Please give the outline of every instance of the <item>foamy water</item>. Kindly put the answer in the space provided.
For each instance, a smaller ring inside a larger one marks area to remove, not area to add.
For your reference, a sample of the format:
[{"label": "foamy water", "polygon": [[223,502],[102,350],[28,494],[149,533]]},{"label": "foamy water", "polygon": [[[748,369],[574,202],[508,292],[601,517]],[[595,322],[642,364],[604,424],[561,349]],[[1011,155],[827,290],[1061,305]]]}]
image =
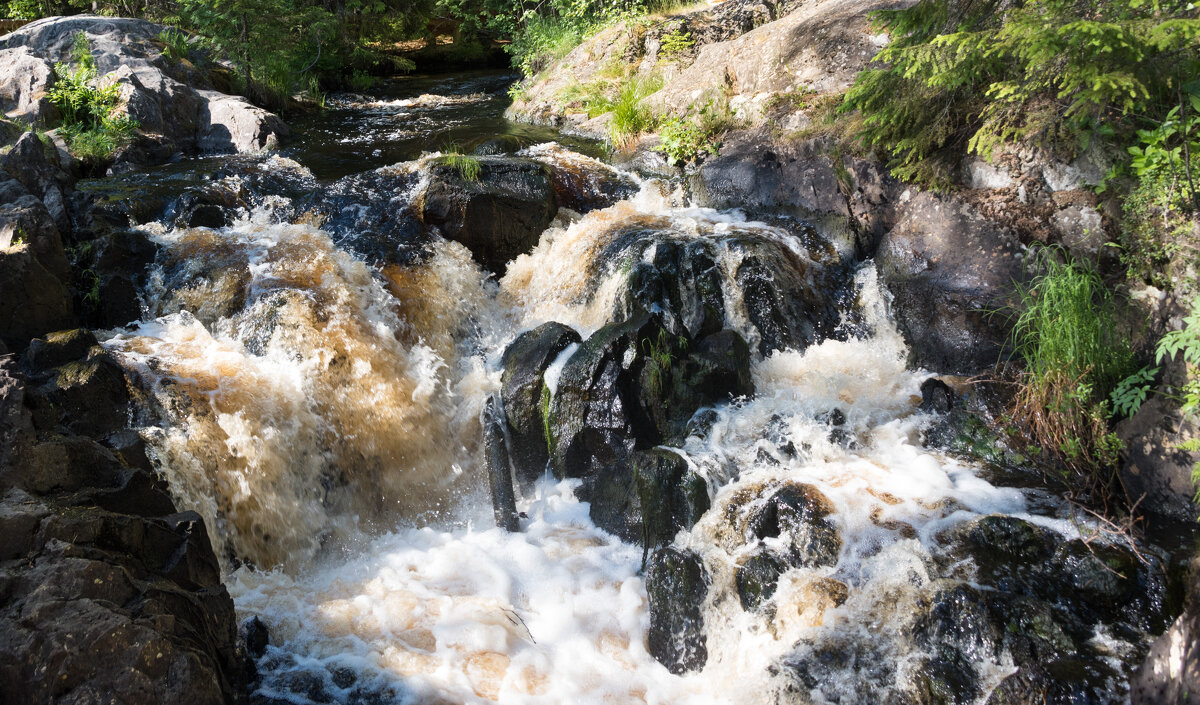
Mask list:
[{"label": "foamy water", "polygon": [[[1025,494],[986,482],[979,469],[922,446],[921,433],[934,419],[917,411],[923,371],[906,369],[904,341],[888,318],[886,298],[869,263],[855,274],[859,313],[871,335],[776,353],[753,364],[756,397],[720,406],[711,432],[689,438],[680,452],[710,484],[714,508],[675,542],[701,555],[713,578],[704,611],[709,662],[700,672],[674,676],[646,651],[647,599],[641,572],[642,551],[596,528],[568,482],[541,481],[519,504],[522,531],[511,535],[491,526],[478,420],[487,396],[499,389],[499,355],[517,332],[554,319],[587,334],[610,321],[624,281],[621,260],[599,261],[621,230],[637,226],[716,243],[730,321],[753,343],[755,334],[733,280],[739,250],[721,245],[733,235],[800,258],[809,253],[789,233],[731,214],[685,207],[661,185],[646,183],[638,197],[551,228],[532,252],[515,260],[500,283],[489,281],[462,246],[440,241],[425,264],[377,270],[339,248],[316,226],[274,224],[261,212],[221,230],[177,230],[159,235],[162,246],[198,257],[221,252],[237,272],[198,277],[194,299],[180,298],[180,309],[105,342],[151,391],[157,406],[145,413],[143,432],[181,507],[196,508],[210,524],[239,613],[260,616],[272,631],[261,692],[303,703],[291,676],[307,672],[333,700],[435,703],[773,703],[778,685],[769,668],[783,658],[854,641],[861,656],[895,665],[877,678],[849,666],[810,694],[816,704],[853,691],[865,702],[884,701],[906,686],[907,671],[920,656],[903,636],[922,596],[939,577],[931,567],[940,532],[985,513],[1019,515],[1071,536],[1075,530],[1063,520],[1031,516]],[[725,508],[743,491],[781,482],[809,483],[829,499],[842,546],[836,565],[788,570],[768,610],[742,610],[733,571],[746,549],[723,542]],[[228,294],[229,286],[244,292],[244,306],[205,325],[191,308]],[[1003,659],[977,665],[991,684],[1012,669]],[[830,413],[836,408],[846,421],[831,435]],[[543,159],[569,158],[545,149]]]}]

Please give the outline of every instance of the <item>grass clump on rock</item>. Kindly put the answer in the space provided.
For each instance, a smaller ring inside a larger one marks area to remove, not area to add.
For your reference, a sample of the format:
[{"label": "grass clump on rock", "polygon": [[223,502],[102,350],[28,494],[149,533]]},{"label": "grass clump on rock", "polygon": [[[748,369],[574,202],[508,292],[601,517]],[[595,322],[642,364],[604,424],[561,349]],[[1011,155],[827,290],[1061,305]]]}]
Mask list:
[{"label": "grass clump on rock", "polygon": [[1112,297],[1095,271],[1069,259],[1058,248],[1044,248],[1035,255],[1039,273],[1028,286],[1018,287],[1018,315],[1013,331],[1014,350],[1024,364],[1011,416],[1030,450],[1046,459],[1055,461],[1084,482],[1085,489],[1102,497],[1119,490],[1116,471],[1121,444],[1109,427],[1111,412],[1109,394],[1136,366],[1131,346],[1117,324]]}]

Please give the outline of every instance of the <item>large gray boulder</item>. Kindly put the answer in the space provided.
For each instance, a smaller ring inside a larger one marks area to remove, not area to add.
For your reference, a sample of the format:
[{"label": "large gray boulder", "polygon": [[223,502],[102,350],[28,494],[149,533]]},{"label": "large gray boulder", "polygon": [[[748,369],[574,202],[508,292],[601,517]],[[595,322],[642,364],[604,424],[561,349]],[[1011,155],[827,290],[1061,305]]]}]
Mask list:
[{"label": "large gray boulder", "polygon": [[884,236],[875,255],[881,278],[894,297],[892,311],[912,351],[913,363],[942,373],[974,373],[997,363],[1009,332],[1003,315],[1013,300],[1015,283],[1021,281],[1024,271],[1021,245],[1013,235],[959,200],[923,192],[901,200],[902,214],[894,227]]},{"label": "large gray boulder", "polygon": [[10,117],[51,124],[56,116],[45,95],[55,81],[53,66],[56,62],[70,63],[75,34],[82,31],[90,42],[97,69],[97,82],[116,81],[120,86],[125,112],[139,123],[141,132],[162,149],[130,151],[135,159],[178,152],[207,154],[260,151],[288,131],[280,118],[241,99],[215,91],[207,74],[186,61],[175,61],[166,56],[154,39],[167,28],[144,20],[83,15],[71,17],[52,17],[36,21],[0,38],[0,110]]}]

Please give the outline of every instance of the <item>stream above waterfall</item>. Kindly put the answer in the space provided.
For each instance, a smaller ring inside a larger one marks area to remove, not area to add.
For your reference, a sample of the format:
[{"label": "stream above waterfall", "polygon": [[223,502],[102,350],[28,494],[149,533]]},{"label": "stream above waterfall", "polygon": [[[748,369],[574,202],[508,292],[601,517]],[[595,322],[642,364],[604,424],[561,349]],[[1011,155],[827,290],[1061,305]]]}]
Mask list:
[{"label": "stream above waterfall", "polygon": [[[926,398],[934,392],[977,401],[975,383],[914,369],[872,261],[858,261],[840,236],[791,217],[697,207],[681,184],[613,168],[599,144],[503,119],[510,74],[482,73],[390,81],[377,95],[331,95],[328,109],[294,120],[295,138],[276,155],[199,159],[81,184],[108,217],[128,222],[156,248],[152,263],[137,281],[142,320],[101,337],[142,392],[134,422],[179,507],[203,515],[240,617],[265,623],[271,642],[257,659],[256,703],[983,703],[1016,689],[1064,692],[1076,702],[1125,702],[1128,675],[1169,618],[1163,552],[1133,543],[1043,488],[1034,470],[970,458],[951,441],[965,432]],[[435,199],[494,198],[489,177],[530,203],[551,193],[544,231],[500,272],[488,270],[469,234],[428,226]],[[565,331],[535,373],[536,428],[519,430],[511,407],[501,442],[489,433],[489,404],[508,404],[505,351],[555,322]],[[693,513],[649,547],[653,507],[612,498],[608,468],[633,462],[633,484],[652,457],[678,471],[667,493]],[[516,533],[495,526],[493,442],[513,452]],[[482,185],[455,173],[442,155],[454,148],[483,159]],[[540,465],[522,475],[516,452],[526,435],[540,445]]]}]

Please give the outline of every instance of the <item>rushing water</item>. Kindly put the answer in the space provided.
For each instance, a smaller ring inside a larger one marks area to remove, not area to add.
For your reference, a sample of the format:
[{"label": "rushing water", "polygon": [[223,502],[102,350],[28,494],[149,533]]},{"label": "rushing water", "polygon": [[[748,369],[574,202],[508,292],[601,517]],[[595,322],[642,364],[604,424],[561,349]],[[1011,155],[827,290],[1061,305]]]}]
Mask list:
[{"label": "rushing water", "polygon": [[[480,145],[499,134],[511,150],[551,140],[547,131],[502,123],[502,77],[482,75],[398,85],[383,97],[337,96],[329,113],[299,125],[303,139],[285,153],[311,172],[276,157],[265,166],[299,173],[294,192],[260,200],[224,228],[145,227],[163,250],[144,295],[146,320],[105,342],[151,393],[139,423],[180,504],[206,516],[240,614],[260,616],[272,633],[258,698],[268,702],[575,703],[760,703],[790,692],[791,702],[900,702],[925,651],[909,638],[913,620],[938,582],[965,569],[946,558],[941,536],[983,514],[1015,515],[1069,538],[1089,530],[1050,497],[993,483],[985,470],[923,445],[922,435],[937,419],[917,409],[924,371],[907,369],[905,344],[888,317],[886,296],[870,263],[854,266],[843,332],[800,351],[782,350],[753,360],[754,397],[718,406],[710,432],[689,437],[680,452],[712,488],[713,509],[674,542],[701,555],[713,578],[703,609],[709,661],[702,671],[673,676],[647,650],[648,609],[640,549],[598,529],[573,491],[579,481],[544,478],[518,500],[522,531],[510,534],[492,526],[480,417],[486,399],[500,388],[500,355],[518,333],[553,319],[588,334],[610,321],[626,280],[611,255],[614,233],[629,224],[665,231],[675,240],[715,242],[730,326],[756,341],[734,274],[740,250],[719,245],[733,238],[809,254],[790,233],[747,216],[692,207],[670,184],[641,180],[637,196],[583,216],[560,220],[498,280],[487,275],[460,244],[438,239],[421,262],[378,267],[351,252],[290,205],[316,182],[401,161],[421,173],[420,153],[452,141]],[[842,546],[835,565],[787,570],[768,610],[745,610],[738,601],[733,569],[749,548],[729,543],[724,518],[747,493],[784,481],[811,484],[828,498]],[[824,677],[797,696],[776,665],[837,652]],[[575,150],[545,145],[524,153],[602,170],[595,147],[574,143]],[[1004,653],[975,662],[982,698],[1014,666]],[[1120,660],[1139,644],[1099,630],[1089,648]],[[830,433],[830,409],[845,416],[838,434]],[[190,184],[187,163],[169,171]]]}]

